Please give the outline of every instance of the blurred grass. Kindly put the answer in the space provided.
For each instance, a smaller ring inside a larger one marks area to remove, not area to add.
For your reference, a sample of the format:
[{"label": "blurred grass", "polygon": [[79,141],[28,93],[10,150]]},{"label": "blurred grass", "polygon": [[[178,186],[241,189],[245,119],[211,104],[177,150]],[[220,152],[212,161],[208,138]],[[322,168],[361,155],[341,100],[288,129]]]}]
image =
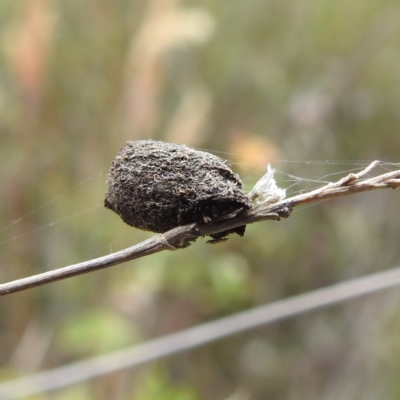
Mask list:
[{"label": "blurred grass", "polygon": [[[352,166],[310,165],[280,162],[275,160],[385,160],[398,162],[400,105],[399,87],[400,7],[396,1],[300,1],[267,2],[256,0],[234,2],[160,0],[78,1],[16,0],[0,2],[0,166],[2,186],[0,193],[0,280],[4,282],[88,259],[132,245],[151,235],[126,226],[102,206],[106,176],[112,158],[127,139],[151,138],[179,142],[209,150],[231,160],[249,188],[269,162],[281,170],[302,177],[320,177]],[[296,211],[288,221],[258,224],[248,228],[244,238],[232,237],[227,243],[212,247],[201,240],[185,251],[160,254],[105,270],[3,298],[0,304],[0,376],[6,378],[51,367],[158,336],[257,305],[398,264],[398,193],[385,192],[360,195]],[[155,397],[181,399],[282,399],[360,399],[398,399],[398,355],[397,293],[389,293],[251,332],[147,367],[120,373],[50,395],[55,398],[144,399]]]}]

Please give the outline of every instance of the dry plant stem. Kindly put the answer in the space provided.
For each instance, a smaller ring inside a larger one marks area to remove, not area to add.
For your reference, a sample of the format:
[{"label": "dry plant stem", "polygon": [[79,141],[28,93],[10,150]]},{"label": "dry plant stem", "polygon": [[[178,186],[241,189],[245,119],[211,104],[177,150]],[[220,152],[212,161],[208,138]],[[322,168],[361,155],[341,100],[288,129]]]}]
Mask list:
[{"label": "dry plant stem", "polygon": [[0,382],[0,400],[14,400],[31,396],[58,389],[126,369],[134,367],[201,346],[214,342],[232,335],[299,315],[308,312],[337,304],[369,294],[395,287],[400,284],[400,266],[393,269],[358,278],[264,305],[213,321],[157,338],[148,341],[128,348],[38,373],[6,382]]},{"label": "dry plant stem", "polygon": [[377,189],[388,188],[394,189],[400,186],[400,170],[394,171],[371,178],[363,179],[379,162],[375,161],[358,174],[350,174],[334,183],[330,183],[318,189],[286,199],[274,204],[260,204],[253,207],[250,211],[242,213],[231,219],[205,224],[191,224],[175,228],[163,234],[157,235],[134,246],[112,254],[77,264],[14,281],[0,285],[0,295],[5,295],[86,273],[126,262],[165,250],[174,250],[184,248],[201,236],[205,236],[241,226],[265,220],[278,220],[289,216],[293,207],[304,204],[314,203],[324,200]]}]

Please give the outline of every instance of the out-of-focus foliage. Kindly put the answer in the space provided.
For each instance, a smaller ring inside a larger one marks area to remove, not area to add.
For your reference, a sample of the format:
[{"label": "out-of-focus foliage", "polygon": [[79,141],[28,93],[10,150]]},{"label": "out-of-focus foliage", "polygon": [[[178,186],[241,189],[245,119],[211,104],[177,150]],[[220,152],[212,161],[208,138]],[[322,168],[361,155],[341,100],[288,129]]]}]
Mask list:
[{"label": "out-of-focus foliage", "polygon": [[[0,2],[0,282],[5,282],[113,252],[143,240],[150,235],[124,225],[117,216],[103,208],[106,176],[111,160],[127,140],[150,138],[182,143],[201,149],[207,149],[231,160],[249,190],[269,163],[289,174],[314,179],[356,167],[352,164],[303,163],[312,160],[374,160],[399,161],[400,135],[400,4],[394,0],[199,1],[159,0],[4,0]],[[244,238],[232,237],[228,242],[212,246],[201,240],[184,251],[161,253],[126,264],[2,298],[0,302],[0,379],[6,380],[111,351],[265,303],[393,266],[399,262],[399,192],[368,193],[298,210],[287,221],[262,223],[249,227]],[[34,399],[235,399],[398,399],[400,366],[398,308],[399,295],[392,291],[239,335],[138,369],[121,372]],[[290,188],[292,183],[281,174],[281,185]],[[280,162],[276,160],[305,161],[298,163]]]}]

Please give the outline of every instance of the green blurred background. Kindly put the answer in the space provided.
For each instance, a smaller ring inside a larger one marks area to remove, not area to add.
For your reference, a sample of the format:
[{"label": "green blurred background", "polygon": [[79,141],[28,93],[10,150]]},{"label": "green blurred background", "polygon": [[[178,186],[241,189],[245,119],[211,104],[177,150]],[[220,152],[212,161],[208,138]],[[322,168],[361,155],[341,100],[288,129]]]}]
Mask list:
[{"label": "green blurred background", "polygon": [[[226,157],[243,179],[248,191],[270,163],[283,173],[278,174],[279,184],[293,192],[309,189],[311,182],[294,186],[289,174],[314,179],[328,175],[333,180],[375,158],[398,163],[400,143],[400,2],[393,0],[241,0],[237,1],[207,0],[4,0],[0,2],[0,282],[5,282],[97,257],[132,245],[152,235],[129,227],[102,205],[110,162],[126,141],[149,138],[187,144]],[[287,221],[261,223],[248,227],[245,237],[232,237],[225,243],[213,246],[201,240],[183,251],[164,252],[105,270],[4,297],[0,301],[0,381],[5,381],[119,349],[256,306],[394,266],[400,262],[398,192],[383,191],[352,196],[297,210]],[[397,289],[261,328],[176,356],[31,399],[234,400],[295,399],[400,399],[400,297]],[[311,160],[333,160],[333,163],[305,163]]]}]

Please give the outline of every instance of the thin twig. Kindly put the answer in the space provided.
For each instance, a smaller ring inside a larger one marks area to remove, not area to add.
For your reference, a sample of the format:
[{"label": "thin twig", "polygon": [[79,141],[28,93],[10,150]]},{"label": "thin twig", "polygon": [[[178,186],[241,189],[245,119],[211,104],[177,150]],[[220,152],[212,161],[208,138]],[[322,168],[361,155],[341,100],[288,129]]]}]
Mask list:
[{"label": "thin twig", "polygon": [[290,216],[293,207],[304,204],[315,203],[324,200],[377,189],[390,188],[394,189],[400,186],[400,170],[387,173],[371,178],[363,179],[379,162],[375,161],[357,175],[352,173],[338,181],[309,192],[288,198],[273,204],[257,204],[249,211],[226,220],[204,224],[192,224],[175,228],[163,234],[159,234],[134,246],[112,254],[44,273],[6,283],[0,285],[0,296],[9,294],[97,270],[126,262],[165,250],[175,250],[185,248],[199,237],[226,231],[237,227],[271,219],[276,220]]},{"label": "thin twig", "polygon": [[229,336],[318,309],[334,305],[345,301],[400,285],[400,266],[393,269],[358,278],[271,303],[175,333],[164,336],[132,347],[31,375],[0,384],[0,400],[14,400],[57,389],[137,366],[201,346]]}]

